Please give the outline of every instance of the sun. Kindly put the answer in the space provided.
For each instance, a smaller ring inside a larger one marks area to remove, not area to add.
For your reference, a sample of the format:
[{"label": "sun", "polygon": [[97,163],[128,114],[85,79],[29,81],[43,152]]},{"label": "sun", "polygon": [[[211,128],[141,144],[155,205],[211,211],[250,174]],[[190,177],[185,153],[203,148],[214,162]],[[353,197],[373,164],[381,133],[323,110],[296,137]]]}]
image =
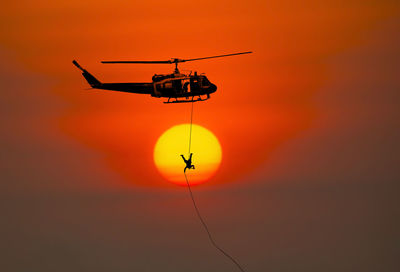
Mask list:
[{"label": "sun", "polygon": [[[190,124],[180,124],[172,127],[164,132],[157,141],[154,148],[154,162],[161,175],[171,182],[176,184],[185,186],[186,182],[185,177],[183,172],[185,164],[180,155],[184,155],[188,159]],[[197,185],[208,181],[218,169],[222,158],[222,150],[219,142],[216,136],[210,131],[200,125],[192,124],[192,131],[191,145],[190,149],[193,154],[192,163],[196,166],[194,170],[190,169],[185,172],[191,185]]]}]

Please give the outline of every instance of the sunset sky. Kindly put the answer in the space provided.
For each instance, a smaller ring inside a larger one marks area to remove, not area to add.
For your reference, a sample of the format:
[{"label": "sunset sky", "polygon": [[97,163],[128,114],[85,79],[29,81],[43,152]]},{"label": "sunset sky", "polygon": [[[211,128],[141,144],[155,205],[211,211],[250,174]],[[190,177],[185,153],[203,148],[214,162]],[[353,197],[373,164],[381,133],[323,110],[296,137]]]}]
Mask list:
[{"label": "sunset sky", "polygon": [[211,246],[196,217],[186,189],[167,181],[157,170],[153,160],[153,151],[158,138],[172,126],[190,122],[190,104],[164,105],[161,100],[150,96],[88,89],[88,85],[71,61],[75,59],[102,82],[150,82],[154,73],[171,73],[174,67],[169,65],[103,65],[100,60],[167,60],[171,58],[192,58],[247,51],[254,54],[204,61],[181,63],[179,69],[202,72],[219,88],[208,101],[194,104],[193,122],[213,132],[221,144],[222,162],[217,172],[208,182],[194,188],[198,204],[218,242],[249,271],[398,271],[400,205],[398,198],[400,135],[400,6],[399,1],[340,1],[336,0],[314,1],[121,1],[79,1],[22,0],[5,2],[0,10],[0,183],[0,210],[4,216],[0,228],[0,269],[6,271],[234,271],[235,267]]}]

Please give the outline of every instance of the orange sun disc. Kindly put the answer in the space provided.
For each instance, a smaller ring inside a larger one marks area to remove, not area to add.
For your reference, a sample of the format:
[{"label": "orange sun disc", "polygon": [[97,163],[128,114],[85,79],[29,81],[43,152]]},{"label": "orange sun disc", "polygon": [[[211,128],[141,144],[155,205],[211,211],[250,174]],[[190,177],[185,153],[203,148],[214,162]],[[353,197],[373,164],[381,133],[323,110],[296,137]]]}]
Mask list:
[{"label": "orange sun disc", "polygon": [[[158,139],[154,149],[154,162],[161,175],[171,182],[176,184],[185,186],[186,182],[183,170],[186,165],[181,156],[182,154],[188,160],[189,152],[190,124],[182,124],[174,126],[163,133]],[[193,153],[192,162],[196,169],[186,170],[186,174],[191,185],[197,185],[205,182],[212,177],[219,167],[222,157],[222,150],[219,142],[217,138],[212,132],[201,126],[193,124],[192,127],[190,152]]]}]

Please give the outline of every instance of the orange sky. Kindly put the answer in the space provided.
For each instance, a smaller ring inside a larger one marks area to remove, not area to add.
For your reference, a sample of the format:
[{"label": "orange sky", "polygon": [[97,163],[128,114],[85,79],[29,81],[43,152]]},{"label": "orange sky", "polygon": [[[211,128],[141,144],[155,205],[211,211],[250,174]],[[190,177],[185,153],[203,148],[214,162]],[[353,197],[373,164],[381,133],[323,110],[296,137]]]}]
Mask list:
[{"label": "orange sky", "polygon": [[336,271],[398,272],[399,199],[398,194],[400,141],[399,101],[400,79],[400,5],[398,0],[377,1],[208,1],[78,1],[20,0],[3,3],[0,13],[0,210],[3,220],[0,226],[0,266],[3,271],[231,271],[235,268],[211,247],[196,217],[186,188],[169,183],[160,176],[153,163],[153,148],[158,137],[171,126],[189,121],[190,105],[164,105],[161,100],[145,96],[87,89],[88,85],[71,61],[75,59],[103,82],[150,81],[153,73],[169,73],[174,68],[164,65],[102,65],[99,61],[105,59],[150,59],[189,58],[252,50],[255,54],[205,61],[183,63],[180,68],[204,72],[219,89],[209,101],[195,104],[194,122],[214,132],[223,147],[222,166],[214,178],[193,190],[199,208],[217,241],[249,271]]},{"label": "orange sky", "polygon": [[7,4],[1,11],[2,35],[0,43],[28,68],[53,79],[52,92],[69,104],[56,121],[64,133],[100,152],[110,167],[126,178],[126,182],[150,186],[164,185],[152,162],[153,147],[158,137],[171,126],[189,121],[189,105],[162,105],[161,100],[143,96],[103,91],[83,90],[88,87],[71,62],[74,58],[103,82],[149,82],[153,73],[169,73],[173,67],[158,65],[101,65],[99,61],[105,59],[161,59],[198,57],[250,50],[255,52],[251,55],[182,64],[181,69],[189,69],[205,72],[211,81],[219,87],[210,101],[195,104],[194,121],[216,133],[222,145],[224,157],[220,170],[210,184],[236,180],[261,164],[276,147],[308,128],[317,114],[312,97],[329,79],[325,63],[329,58],[360,43],[378,23],[398,14],[398,6],[395,2],[365,1],[253,1],[249,2],[215,1],[190,2],[172,1],[145,1],[141,3],[122,1],[84,1],[22,1]]}]

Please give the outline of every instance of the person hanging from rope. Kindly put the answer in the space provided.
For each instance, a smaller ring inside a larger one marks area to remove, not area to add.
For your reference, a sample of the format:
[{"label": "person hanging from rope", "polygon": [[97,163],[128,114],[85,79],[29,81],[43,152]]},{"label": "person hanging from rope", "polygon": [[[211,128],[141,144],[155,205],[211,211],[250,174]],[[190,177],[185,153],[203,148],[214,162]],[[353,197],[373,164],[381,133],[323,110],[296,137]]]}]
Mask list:
[{"label": "person hanging from rope", "polygon": [[188,159],[186,160],[184,156],[185,155],[181,155],[181,156],[183,159],[186,165],[184,169],[184,174],[186,171],[186,169],[195,169],[195,167],[196,166],[192,165],[192,157],[193,153],[190,153],[190,155]]}]

